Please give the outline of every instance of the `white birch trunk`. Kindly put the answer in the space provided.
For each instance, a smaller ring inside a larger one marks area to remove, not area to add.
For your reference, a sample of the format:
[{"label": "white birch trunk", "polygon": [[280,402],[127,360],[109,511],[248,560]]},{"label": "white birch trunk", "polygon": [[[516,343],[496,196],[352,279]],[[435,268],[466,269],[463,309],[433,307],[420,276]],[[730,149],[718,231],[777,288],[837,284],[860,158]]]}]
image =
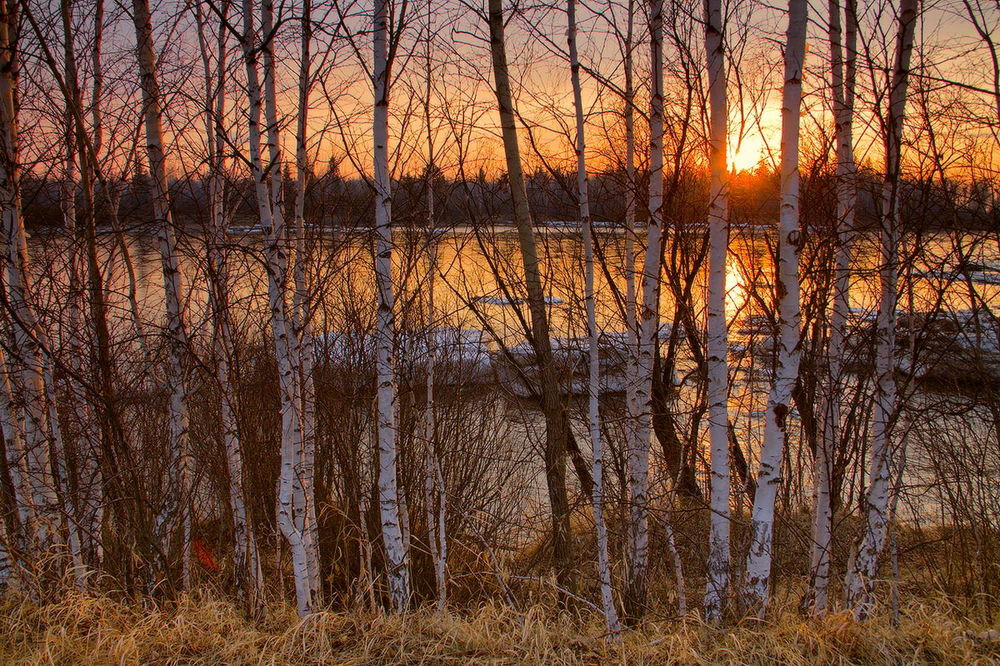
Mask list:
[{"label": "white birch trunk", "polygon": [[896,413],[895,356],[898,261],[899,186],[901,167],[900,159],[906,96],[919,0],[901,0],[899,7],[897,41],[889,100],[887,136],[885,149],[886,171],[881,203],[881,261],[880,272],[881,290],[876,329],[877,342],[876,357],[877,374],[869,480],[865,506],[865,526],[853,568],[849,571],[846,588],[848,605],[858,619],[863,619],[870,614],[873,604],[873,590],[881,553],[885,546],[890,514],[890,483],[893,463],[892,440],[893,423]]},{"label": "white birch trunk", "polygon": [[299,508],[300,526],[305,539],[310,575],[310,585],[314,599],[318,602],[321,594],[319,543],[314,484],[315,456],[315,435],[314,344],[311,325],[311,310],[306,273],[305,223],[304,219],[305,195],[309,172],[307,145],[312,25],[310,0],[304,0],[302,7],[301,43],[296,138],[296,169],[297,183],[294,207],[294,224],[295,246],[293,271],[294,287],[293,299],[295,356],[299,392],[298,399],[302,432],[302,454],[297,476],[302,504]]},{"label": "white birch trunk", "polygon": [[626,150],[626,179],[625,256],[626,261],[625,272],[626,285],[625,320],[630,344],[626,362],[626,413],[627,417],[626,436],[630,447],[636,436],[634,431],[639,411],[636,401],[638,377],[638,337],[635,270],[636,256],[635,247],[637,198],[636,193],[635,152],[635,99],[633,73],[634,0],[629,0],[624,63],[625,89],[625,107],[624,111]]},{"label": "white birch trunk", "polygon": [[[278,526],[290,549],[297,610],[302,617],[314,610],[308,553],[303,534],[296,516],[296,471],[301,455],[301,421],[296,399],[295,370],[292,363],[289,336],[291,327],[286,317],[285,288],[287,281],[287,261],[281,180],[281,158],[277,120],[274,64],[272,47],[273,5],[269,0],[262,2],[262,30],[269,40],[260,45],[254,25],[254,0],[243,0],[243,34],[242,45],[247,72],[249,100],[249,152],[261,225],[266,228],[265,247],[270,319],[278,367],[281,417],[281,447],[277,515]],[[262,163],[261,128],[262,105],[265,113],[271,177],[270,183]],[[257,62],[258,52],[263,54],[263,87],[260,78]]]},{"label": "white birch trunk", "polygon": [[650,0],[650,46],[652,74],[649,123],[650,127],[650,175],[646,248],[642,277],[643,306],[641,311],[637,363],[636,401],[637,415],[634,440],[630,444],[629,471],[631,510],[629,525],[629,575],[627,599],[629,616],[636,619],[645,613],[647,591],[649,524],[648,472],[652,425],[653,400],[652,391],[654,363],[658,341],[660,279],[660,257],[662,237],[664,109],[663,90],[663,0]]},{"label": "white birch trunk", "polygon": [[[216,48],[216,64],[213,72],[210,57],[211,49],[206,33],[207,24],[200,3],[194,6],[206,86],[205,95],[205,128],[208,157],[208,181],[210,213],[209,243],[209,294],[212,323],[212,340],[215,359],[214,371],[220,392],[220,424],[229,480],[228,486],[234,543],[234,560],[238,593],[244,597],[249,607],[256,608],[262,603],[262,575],[254,530],[247,513],[244,487],[245,467],[236,417],[235,394],[230,364],[234,349],[229,314],[228,284],[229,280],[225,243],[225,236],[228,219],[225,203],[224,172],[225,139],[223,121],[226,112],[225,95],[227,41],[225,28],[220,26]],[[223,5],[224,20],[228,20],[228,5]]]},{"label": "white birch trunk", "polygon": [[808,6],[806,0],[790,0],[785,59],[782,116],[781,161],[781,197],[778,234],[778,263],[776,271],[779,323],[779,334],[776,371],[766,410],[764,435],[757,478],[757,489],[751,516],[751,541],[747,557],[744,602],[749,613],[761,616],[765,613],[769,594],[776,496],[781,480],[781,465],[792,391],[798,375],[799,353],[799,322],[800,318],[798,262],[801,240],[799,225],[799,181],[798,160],[800,109]]},{"label": "white birch trunk", "polygon": [[164,287],[164,297],[169,354],[165,385],[169,398],[168,466],[170,475],[165,505],[156,518],[156,531],[164,553],[173,526],[179,523],[182,530],[182,578],[185,589],[190,586],[190,550],[189,546],[191,511],[187,399],[184,374],[184,358],[187,342],[183,321],[182,288],[177,255],[175,234],[169,203],[161,120],[161,98],[157,77],[151,19],[148,0],[133,0],[133,17],[136,31],[137,51],[142,86],[146,149],[152,189],[153,214],[159,236],[159,248]]},{"label": "white birch trunk", "polygon": [[[437,596],[436,606],[439,613],[447,609],[447,589],[446,568],[447,564],[446,499],[444,480],[437,448],[435,410],[435,369],[437,358],[437,341],[433,335],[436,319],[434,294],[437,259],[434,183],[436,167],[431,113],[432,73],[431,49],[432,43],[431,27],[428,23],[426,39],[424,117],[428,152],[426,176],[427,208],[428,296],[427,300],[428,334],[428,358],[426,384],[425,439],[427,450],[425,474],[425,489],[429,547],[434,571]],[[432,14],[431,0],[428,0],[428,22]]]},{"label": "white birch trunk", "polygon": [[[637,400],[639,378],[638,367],[638,350],[639,332],[637,320],[636,265],[636,232],[637,188],[635,158],[635,104],[634,73],[634,26],[635,0],[628,0],[627,23],[624,47],[624,75],[625,81],[624,98],[624,117],[626,146],[625,165],[626,172],[625,243],[625,278],[626,282],[625,321],[627,331],[628,351],[626,358],[626,423],[625,428],[626,454],[629,478],[629,488],[632,489],[631,472],[640,410]],[[627,545],[624,560],[631,562],[631,540]],[[631,614],[631,604],[624,609]]]},{"label": "white birch trunk", "polygon": [[[70,233],[72,247],[69,257],[70,302],[68,306],[69,326],[67,343],[69,364],[78,375],[83,375],[84,342],[81,337],[84,327],[81,304],[77,296],[82,293],[79,282],[80,258],[76,243],[76,161],[77,129],[74,112],[83,114],[83,103],[78,81],[74,37],[72,4],[67,0],[61,0],[60,5],[64,47],[66,121],[65,130],[65,155],[63,189],[61,196],[64,228]],[[51,437],[56,458],[55,464],[61,484],[59,491],[67,532],[73,578],[77,589],[82,591],[86,583],[83,536],[80,524],[83,511],[78,509],[70,492],[75,484],[78,488],[91,481],[78,476],[74,485],[69,479],[68,451],[58,417],[56,387],[51,364],[47,362],[45,376]],[[78,391],[73,379],[66,382],[71,406],[81,430],[77,448],[81,456],[77,466],[87,472],[87,460],[96,443],[92,430],[93,420],[82,401],[83,387]],[[81,160],[84,170],[90,165]],[[46,339],[43,346],[52,349]],[[40,331],[43,340],[47,337]]]},{"label": "white birch trunk", "polygon": [[373,161],[375,196],[376,252],[375,263],[378,306],[376,343],[377,347],[377,391],[379,470],[378,484],[380,513],[392,607],[396,613],[403,613],[408,606],[411,592],[403,533],[405,529],[401,522],[400,501],[397,483],[397,441],[395,427],[396,386],[393,354],[394,332],[394,294],[391,271],[392,243],[391,210],[391,184],[388,162],[388,101],[390,78],[388,55],[388,0],[375,0],[373,45],[374,49],[373,82],[374,86]]},{"label": "white birch trunk", "polygon": [[596,320],[593,229],[590,211],[586,152],[585,127],[577,43],[576,0],[567,0],[568,41],[576,127],[577,190],[585,260],[585,294],[588,334],[588,417],[593,453],[593,507],[597,542],[598,574],[605,625],[609,639],[617,637],[621,630],[613,595],[608,546],[608,532],[604,514],[604,485],[603,480],[604,458],[600,418],[600,392],[599,333]]},{"label": "white birch trunk", "polygon": [[426,432],[428,451],[427,467],[425,471],[426,489],[428,500],[427,515],[429,536],[437,596],[436,605],[438,611],[443,612],[447,609],[447,579],[446,574],[448,547],[445,518],[447,505],[444,479],[440,459],[436,450],[435,421],[432,415],[433,403],[433,374],[429,374],[428,382],[429,392],[428,397],[428,416],[426,426]]},{"label": "white birch trunk", "polygon": [[48,432],[46,405],[45,366],[36,340],[37,326],[32,309],[25,299],[23,277],[27,273],[20,268],[27,259],[26,246],[23,253],[15,249],[24,239],[23,223],[19,211],[3,208],[5,241],[13,240],[11,252],[7,257],[7,282],[8,296],[14,316],[12,353],[14,365],[18,370],[14,376],[17,387],[15,392],[23,421],[25,470],[28,494],[35,518],[34,544],[43,552],[52,547],[58,539],[59,528],[58,503],[53,482],[49,451],[50,439]]},{"label": "white birch trunk", "polygon": [[9,379],[11,369],[4,356],[4,352],[0,348],[0,372],[2,372],[2,385],[0,393],[0,425],[4,437],[5,455],[13,489],[13,499],[18,518],[21,533],[17,535],[16,546],[17,550],[25,550],[36,531],[36,516],[28,479],[27,461],[25,453],[24,434],[22,426],[23,421],[12,395],[11,383]]},{"label": "white birch trunk", "polygon": [[683,619],[687,614],[687,602],[686,587],[682,560],[678,549],[676,545],[676,540],[672,528],[668,522],[664,522],[664,526],[667,539],[667,545],[672,561],[675,577],[675,582],[678,599],[678,618]]},{"label": "white birch trunk", "polygon": [[[447,543],[445,524],[446,500],[443,476],[436,445],[435,399],[434,395],[437,348],[433,333],[435,315],[433,294],[436,263],[436,251],[433,238],[433,193],[429,188],[428,201],[428,267],[428,354],[426,385],[425,427],[424,436],[426,449],[424,483],[429,548],[435,577],[436,597],[436,609],[442,613],[447,608],[447,583],[446,579]],[[428,186],[432,184],[428,177]]]},{"label": "white birch trunk", "polygon": [[[837,162],[836,261],[828,348],[829,372],[823,417],[823,430],[818,443],[814,465],[814,501],[810,588],[807,605],[813,614],[822,614],[827,610],[832,528],[832,468],[841,435],[840,420],[842,393],[845,388],[843,359],[847,318],[849,314],[850,248],[853,234],[856,193],[854,178],[853,135],[853,104],[854,96],[857,20],[855,0],[847,0],[846,13],[842,11],[839,0],[829,0],[829,37],[831,50],[832,90]],[[846,44],[842,42],[842,12],[846,18]]]},{"label": "white birch trunk", "polygon": [[710,117],[709,159],[710,181],[708,219],[709,227],[709,274],[707,316],[707,369],[710,447],[711,451],[710,531],[704,613],[707,622],[718,623],[722,618],[724,599],[728,589],[730,564],[730,484],[728,419],[728,385],[726,301],[726,267],[728,246],[727,102],[723,20],[721,0],[706,0],[705,43],[708,66]]},{"label": "white birch trunk", "polygon": [[[71,547],[75,538],[79,540],[80,566],[87,558],[96,567],[101,561],[100,528],[103,513],[102,484],[99,456],[100,445],[94,415],[85,397],[87,388],[74,378],[64,378],[64,384],[79,431],[76,440],[76,473],[77,499],[70,504],[76,508],[72,515],[67,514],[71,529],[77,529],[77,535],[70,534]],[[68,364],[76,376],[82,377],[86,371],[83,360],[86,356],[86,324],[84,318],[84,292],[82,279],[85,268],[82,256],[76,248],[77,235],[75,197],[75,161],[72,151],[67,151],[66,189],[63,195],[64,226],[70,234],[74,246],[69,257],[70,302],[68,306],[68,326],[65,333]],[[62,433],[57,424],[52,430],[56,450],[60,452],[60,475],[66,493],[72,485],[62,470],[68,470],[67,448],[61,443]],[[50,419],[56,417],[54,385],[50,389]],[[69,125],[66,139],[68,144],[76,144],[74,125]],[[49,367],[46,374],[51,377],[52,371]],[[82,587],[83,580],[76,581]]]},{"label": "white birch trunk", "polygon": [[9,22],[17,15],[12,6],[5,4],[0,13],[0,232],[3,245],[2,257],[6,294],[12,324],[11,345],[11,363],[17,370],[13,376],[14,389],[10,393],[21,408],[24,453],[23,479],[25,498],[30,504],[34,519],[34,545],[44,552],[57,541],[59,529],[59,510],[51,472],[45,406],[44,363],[36,337],[38,327],[33,309],[27,299],[28,253],[20,202],[19,143],[16,94],[18,65],[14,48],[14,32],[17,27]]}]

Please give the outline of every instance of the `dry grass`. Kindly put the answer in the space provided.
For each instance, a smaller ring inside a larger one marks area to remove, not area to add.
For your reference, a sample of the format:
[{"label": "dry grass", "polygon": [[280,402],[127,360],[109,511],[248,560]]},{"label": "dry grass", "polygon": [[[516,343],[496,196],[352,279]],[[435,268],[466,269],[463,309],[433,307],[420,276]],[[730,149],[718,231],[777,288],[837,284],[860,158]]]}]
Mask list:
[{"label": "dry grass", "polygon": [[606,663],[873,664],[928,663],[1000,663],[1000,617],[990,626],[960,620],[946,605],[923,603],[906,608],[899,628],[880,618],[861,625],[842,615],[810,620],[791,613],[779,613],[768,623],[746,623],[728,630],[714,630],[696,621],[650,624],[627,634],[620,645],[605,644],[597,619],[578,621],[540,605],[523,612],[489,604],[472,613],[443,615],[424,610],[399,618],[371,612],[322,613],[300,622],[288,606],[272,606],[261,620],[249,621],[232,604],[199,593],[169,605],[125,603],[105,597],[71,596],[59,603],[40,605],[9,598],[0,604],[0,664],[360,664],[519,663],[586,664]]}]

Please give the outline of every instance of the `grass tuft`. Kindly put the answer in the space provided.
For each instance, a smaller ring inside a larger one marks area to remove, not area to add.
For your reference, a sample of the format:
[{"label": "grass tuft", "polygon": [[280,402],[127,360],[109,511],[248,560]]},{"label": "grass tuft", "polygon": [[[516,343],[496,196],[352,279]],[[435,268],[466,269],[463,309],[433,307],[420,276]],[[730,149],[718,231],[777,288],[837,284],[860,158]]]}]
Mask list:
[{"label": "grass tuft", "polygon": [[289,606],[270,606],[260,618],[248,619],[233,604],[200,591],[170,603],[115,600],[109,597],[71,594],[57,603],[38,604],[11,596],[0,600],[0,664],[447,664],[470,663],[503,664],[711,664],[805,664],[1000,663],[1000,617],[990,626],[964,618],[950,605],[923,601],[904,608],[899,626],[892,626],[885,616],[860,624],[843,612],[813,619],[778,610],[768,622],[749,621],[724,629],[710,627],[693,618],[680,622],[651,622],[625,635],[621,644],[605,643],[599,619],[579,620],[541,604],[520,611],[490,603],[463,614],[419,610],[402,617],[375,612],[319,613],[300,621]]}]

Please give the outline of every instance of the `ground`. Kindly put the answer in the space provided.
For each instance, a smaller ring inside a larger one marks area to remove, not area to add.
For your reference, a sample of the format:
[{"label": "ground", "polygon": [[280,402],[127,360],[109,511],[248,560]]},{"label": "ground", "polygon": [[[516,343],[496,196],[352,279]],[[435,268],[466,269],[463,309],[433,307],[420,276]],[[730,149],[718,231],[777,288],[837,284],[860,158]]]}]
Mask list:
[{"label": "ground", "polygon": [[71,595],[54,603],[35,603],[9,594],[0,605],[0,664],[433,664],[456,663],[517,664],[679,663],[802,664],[1000,663],[1000,616],[989,622],[973,621],[944,601],[927,600],[902,609],[899,626],[893,626],[886,615],[861,624],[842,613],[816,619],[778,610],[767,622],[749,621],[724,629],[709,628],[693,617],[683,621],[655,621],[627,633],[620,643],[606,642],[596,616],[569,617],[543,605],[518,610],[492,605],[445,615],[424,609],[399,618],[376,612],[320,613],[300,622],[288,606],[270,606],[257,619],[248,619],[238,608],[207,593],[197,593],[173,602],[123,601],[104,596]]}]

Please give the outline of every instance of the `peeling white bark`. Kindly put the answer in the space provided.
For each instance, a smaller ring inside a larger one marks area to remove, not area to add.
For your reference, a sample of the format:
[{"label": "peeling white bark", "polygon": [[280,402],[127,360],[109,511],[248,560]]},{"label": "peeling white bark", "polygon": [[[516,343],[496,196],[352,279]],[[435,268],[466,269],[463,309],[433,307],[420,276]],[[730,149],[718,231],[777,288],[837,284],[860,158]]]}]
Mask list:
[{"label": "peeling white bark", "polygon": [[298,113],[296,127],[296,169],[297,183],[294,207],[294,223],[295,247],[293,267],[294,282],[292,319],[293,333],[293,358],[296,365],[297,402],[301,423],[302,452],[296,475],[296,491],[299,506],[297,510],[298,526],[305,541],[311,593],[316,603],[321,599],[321,586],[318,526],[314,486],[315,454],[315,395],[313,375],[315,360],[311,323],[311,306],[305,270],[306,260],[304,209],[309,169],[307,149],[307,136],[310,82],[312,26],[312,0],[303,0],[302,10],[298,88]]},{"label": "peeling white bark", "polygon": [[[250,161],[261,225],[267,230],[265,241],[265,257],[268,280],[268,300],[278,368],[281,418],[281,446],[277,514],[278,526],[290,549],[297,610],[301,617],[314,611],[313,588],[310,574],[309,553],[301,526],[302,521],[297,519],[296,490],[296,467],[300,464],[302,439],[301,424],[297,400],[295,369],[292,362],[289,337],[293,334],[286,314],[285,289],[287,282],[287,236],[283,217],[282,166],[277,116],[273,46],[273,3],[269,0],[264,0],[261,9],[261,30],[270,39],[260,44],[254,24],[254,0],[242,0],[243,34],[241,42],[247,74],[249,101],[248,125]],[[262,111],[267,123],[267,141],[270,177],[263,167],[261,121]],[[263,56],[263,84],[258,67],[258,54]]]},{"label": "peeling white bark", "polygon": [[593,490],[592,501],[596,531],[598,562],[598,575],[605,626],[609,639],[619,636],[621,630],[613,595],[609,557],[607,524],[604,515],[604,484],[603,480],[604,458],[600,416],[599,332],[596,319],[593,231],[589,199],[588,176],[586,162],[585,124],[580,75],[580,66],[577,45],[576,0],[567,0],[568,41],[576,127],[577,192],[584,250],[585,270],[585,294],[588,334],[588,418],[592,447]]},{"label": "peeling white bark", "polygon": [[781,483],[781,464],[792,391],[798,375],[799,354],[800,289],[798,266],[801,238],[799,227],[799,180],[798,161],[800,109],[804,63],[808,4],[806,0],[790,0],[786,43],[782,111],[781,161],[781,203],[779,212],[777,283],[779,326],[776,372],[766,409],[765,430],[750,529],[751,541],[747,557],[744,601],[747,612],[761,616],[765,614],[770,590],[775,502],[777,491]]},{"label": "peeling white bark", "polygon": [[388,55],[388,0],[375,0],[373,44],[374,52],[373,83],[374,87],[373,156],[376,240],[375,268],[378,305],[376,342],[379,473],[378,481],[381,524],[392,607],[397,614],[407,610],[411,593],[404,534],[406,528],[401,522],[400,499],[397,476],[396,397],[395,371],[393,355],[394,337],[394,293],[391,271],[392,243],[391,208],[391,182],[388,163],[388,101],[390,78]]},{"label": "peeling white bark", "polygon": [[721,620],[725,595],[728,591],[730,568],[730,470],[729,466],[727,328],[725,308],[726,296],[726,269],[728,238],[727,105],[723,18],[721,0],[706,0],[705,43],[708,65],[710,116],[709,161],[711,174],[708,215],[709,231],[709,274],[707,316],[707,369],[710,447],[711,451],[711,492],[710,503],[711,519],[704,612],[706,621],[716,623]]},{"label": "peeling white bark", "polygon": [[642,277],[643,302],[640,317],[635,400],[637,412],[634,440],[629,445],[629,471],[631,510],[629,524],[629,578],[626,598],[629,614],[637,619],[644,614],[647,594],[649,523],[648,473],[652,425],[653,401],[652,390],[654,363],[658,341],[660,278],[660,259],[662,239],[664,109],[663,88],[663,0],[650,0],[650,50],[652,71],[649,124],[650,128],[650,176],[646,246]]},{"label": "peeling white bark", "polygon": [[[247,514],[244,486],[245,468],[236,415],[234,382],[231,372],[231,361],[234,351],[229,313],[229,279],[225,235],[229,217],[226,210],[225,193],[225,141],[223,120],[226,114],[225,93],[227,41],[225,27],[219,27],[215,51],[216,62],[213,69],[211,61],[211,47],[206,33],[208,26],[200,2],[194,5],[205,82],[205,133],[208,156],[208,180],[210,215],[208,258],[209,302],[212,325],[212,341],[215,360],[215,375],[220,391],[220,412],[221,434],[227,462],[229,500],[234,541],[234,561],[238,592],[252,609],[262,604],[262,574],[253,527]],[[228,20],[228,5],[222,5],[223,19]]]},{"label": "peeling white bark", "polygon": [[133,18],[136,32],[137,52],[143,96],[143,115],[149,172],[152,189],[153,215],[159,238],[159,249],[163,280],[167,339],[169,354],[164,387],[169,397],[168,446],[168,489],[164,504],[156,518],[156,534],[163,552],[168,552],[167,541],[175,526],[179,524],[182,530],[182,577],[184,588],[190,587],[190,475],[188,443],[188,413],[184,374],[184,356],[188,347],[183,321],[182,288],[177,255],[175,233],[170,210],[161,122],[161,96],[156,74],[156,66],[151,19],[148,0],[133,0]]}]

